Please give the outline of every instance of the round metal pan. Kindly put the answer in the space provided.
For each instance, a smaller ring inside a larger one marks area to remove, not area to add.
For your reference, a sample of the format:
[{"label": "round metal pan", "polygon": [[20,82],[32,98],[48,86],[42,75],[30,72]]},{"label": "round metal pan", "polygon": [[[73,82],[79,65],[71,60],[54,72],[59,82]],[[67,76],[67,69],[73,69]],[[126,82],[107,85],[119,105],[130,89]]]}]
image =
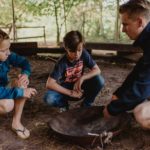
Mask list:
[{"label": "round metal pan", "polygon": [[70,110],[59,114],[48,123],[49,127],[63,140],[76,143],[80,145],[87,145],[96,144],[98,143],[102,145],[104,141],[107,137],[106,133],[112,133],[112,137],[118,134],[126,127],[129,122],[131,118],[132,117],[128,115],[130,114],[124,113],[119,115],[115,117],[112,117],[106,120],[103,116],[103,106],[91,106],[93,107],[85,108],[79,108]]}]

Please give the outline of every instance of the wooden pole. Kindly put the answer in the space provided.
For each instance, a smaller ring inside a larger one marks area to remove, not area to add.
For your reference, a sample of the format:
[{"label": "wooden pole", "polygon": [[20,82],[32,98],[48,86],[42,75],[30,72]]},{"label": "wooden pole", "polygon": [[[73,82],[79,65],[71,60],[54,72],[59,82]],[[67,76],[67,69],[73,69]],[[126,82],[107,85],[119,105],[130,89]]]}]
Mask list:
[{"label": "wooden pole", "polygon": [[12,0],[12,13],[13,25],[12,24],[13,30],[13,41],[16,41],[16,30],[15,19],[15,15],[14,4],[14,0]]}]

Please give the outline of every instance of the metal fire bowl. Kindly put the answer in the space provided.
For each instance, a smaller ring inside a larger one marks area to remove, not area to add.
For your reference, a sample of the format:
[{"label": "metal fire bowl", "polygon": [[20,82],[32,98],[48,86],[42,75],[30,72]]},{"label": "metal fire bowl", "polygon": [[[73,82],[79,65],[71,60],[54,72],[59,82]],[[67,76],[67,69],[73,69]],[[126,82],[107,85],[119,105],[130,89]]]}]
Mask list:
[{"label": "metal fire bowl", "polygon": [[112,117],[106,120],[103,116],[103,106],[91,106],[93,107],[85,108],[79,108],[70,110],[59,114],[52,119],[51,120],[48,124],[51,129],[56,133],[61,140],[66,140],[64,141],[76,143],[80,145],[90,145],[95,139],[95,143],[98,143],[99,141],[98,135],[101,135],[104,131],[113,133],[113,136],[118,134],[126,127],[129,122],[131,118],[130,118],[129,114],[125,113],[119,115],[115,117]]}]

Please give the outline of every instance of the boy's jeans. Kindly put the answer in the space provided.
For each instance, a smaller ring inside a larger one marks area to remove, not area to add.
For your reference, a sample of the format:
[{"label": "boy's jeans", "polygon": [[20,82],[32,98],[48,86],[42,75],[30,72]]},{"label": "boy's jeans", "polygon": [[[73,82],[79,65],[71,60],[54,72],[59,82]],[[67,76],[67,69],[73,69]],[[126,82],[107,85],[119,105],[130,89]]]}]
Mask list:
[{"label": "boy's jeans", "polygon": [[[100,75],[98,75],[90,79],[83,82],[82,89],[84,90],[82,106],[84,107],[88,107],[91,106],[91,105],[94,101],[97,95],[100,91],[104,85],[104,78]],[[48,90],[45,95],[44,98],[44,100],[48,105],[58,107],[64,107],[68,108],[68,100],[72,98],[68,96],[57,92],[52,90]],[[73,89],[73,85],[69,85],[65,84],[65,85],[62,86],[69,89]]]}]

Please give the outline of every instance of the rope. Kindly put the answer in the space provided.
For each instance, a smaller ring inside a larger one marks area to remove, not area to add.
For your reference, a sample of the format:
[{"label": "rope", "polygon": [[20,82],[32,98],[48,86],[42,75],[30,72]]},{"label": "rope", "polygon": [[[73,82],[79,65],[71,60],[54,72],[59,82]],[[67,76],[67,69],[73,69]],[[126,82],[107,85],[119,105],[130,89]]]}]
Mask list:
[{"label": "rope", "polygon": [[108,144],[111,143],[111,140],[113,136],[113,132],[108,132],[104,131],[100,134],[94,133],[88,133],[88,135],[93,136],[95,136],[91,143],[92,148],[93,147],[97,140],[98,138],[102,149],[103,150],[104,148],[104,144]]}]

